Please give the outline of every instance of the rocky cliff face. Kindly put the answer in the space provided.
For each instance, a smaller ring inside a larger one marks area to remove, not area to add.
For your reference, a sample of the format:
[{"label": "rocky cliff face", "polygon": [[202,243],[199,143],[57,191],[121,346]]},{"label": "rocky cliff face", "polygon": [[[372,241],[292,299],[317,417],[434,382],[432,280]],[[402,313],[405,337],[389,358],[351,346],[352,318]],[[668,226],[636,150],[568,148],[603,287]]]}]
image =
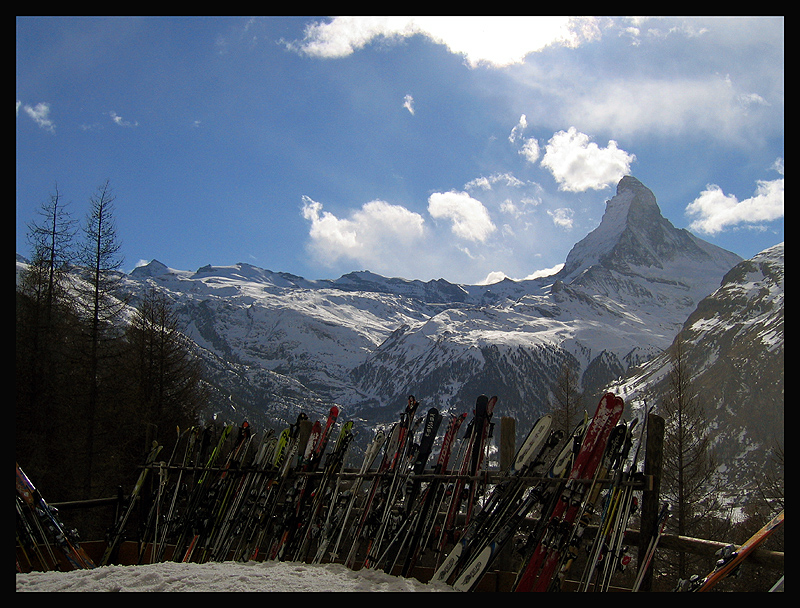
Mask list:
[{"label": "rocky cliff face", "polygon": [[[682,342],[685,362],[692,377],[691,387],[703,409],[714,438],[715,448],[723,470],[731,477],[732,487],[739,487],[760,477],[769,464],[776,447],[782,450],[784,443],[784,247],[782,243],[736,265],[726,274],[720,287],[701,302],[684,323],[676,339]],[[632,404],[645,399],[658,410],[659,402],[670,388],[667,378],[671,365],[666,353],[650,361],[615,388],[625,395]]]},{"label": "rocky cliff face", "polygon": [[693,307],[709,293],[709,278],[703,275],[711,274],[712,280],[719,280],[730,268],[741,260],[739,256],[703,241],[685,230],[676,228],[662,215],[652,192],[633,177],[627,176],[619,182],[616,195],[607,202],[606,210],[600,225],[576,245],[570,252],[558,279],[593,295],[603,295],[634,304],[660,306],[664,314],[681,313],[688,307]]}]

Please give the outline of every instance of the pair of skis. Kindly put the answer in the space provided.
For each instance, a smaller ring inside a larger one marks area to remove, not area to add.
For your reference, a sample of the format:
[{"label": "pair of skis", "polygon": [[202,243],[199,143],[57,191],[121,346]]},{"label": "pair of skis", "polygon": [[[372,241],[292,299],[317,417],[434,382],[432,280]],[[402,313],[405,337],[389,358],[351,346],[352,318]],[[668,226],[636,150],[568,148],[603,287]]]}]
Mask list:
[{"label": "pair of skis", "polygon": [[296,457],[301,447],[301,441],[307,441],[307,437],[301,438],[301,431],[308,418],[306,414],[302,412],[298,415],[296,422],[291,424],[280,433],[275,447],[270,469],[270,476],[256,497],[253,515],[254,523],[246,535],[244,546],[238,551],[240,559],[250,559],[255,560],[259,557],[262,545],[266,539],[271,539],[270,534],[277,526],[275,519],[279,500],[283,494],[283,490],[289,482],[290,475],[294,468]]},{"label": "pair of skis", "polygon": [[657,518],[654,531],[649,542],[643,559],[638,571],[632,588],[632,592],[638,592],[641,586],[647,571],[652,561],[659,543],[665,531],[667,522],[670,516],[670,507],[669,503],[663,503]]},{"label": "pair of skis", "polygon": [[[413,569],[428,543],[429,536],[433,530],[433,524],[437,515],[439,506],[444,496],[445,482],[442,476],[447,473],[453,446],[460,428],[467,416],[466,413],[451,416],[443,436],[441,448],[432,472],[433,477],[419,496],[416,504],[410,507],[411,519],[407,520],[410,532],[404,543],[407,552],[401,571],[401,576],[407,576]],[[398,554],[404,549],[402,545],[398,550]]]},{"label": "pair of skis", "polygon": [[[297,539],[302,533],[304,526],[302,516],[305,510],[308,497],[312,495],[315,488],[315,482],[307,475],[301,475],[296,481],[293,500],[284,506],[288,516],[284,521],[277,540],[273,545],[270,555],[274,559],[284,559],[288,556],[292,555],[297,547]],[[338,418],[339,410],[338,406],[331,406],[324,426],[318,421],[314,423],[303,457],[303,462],[300,468],[303,473],[312,473],[318,469],[327,446],[330,436]]]},{"label": "pair of skis", "polygon": [[[322,477],[314,491],[310,512],[304,518],[304,529],[300,546],[293,556],[294,561],[303,561],[310,550],[311,541],[315,538],[321,539],[323,535],[328,535],[328,528],[333,509],[337,501],[338,489],[338,481],[335,488],[331,489],[330,485],[334,477],[337,477],[343,465],[353,437],[353,421],[347,421],[342,427],[332,452],[328,456],[323,471]],[[325,502],[328,502],[328,514],[323,524],[321,522]]]},{"label": "pair of skis", "polygon": [[681,581],[676,591],[701,592],[710,591],[715,585],[733,573],[750,554],[779,528],[784,524],[784,509],[778,514],[740,546],[729,545],[722,551],[722,555],[712,571],[704,577],[693,577],[686,581]]},{"label": "pair of skis", "polygon": [[[340,520],[339,533],[333,546],[329,554],[331,559],[334,560],[338,557],[338,552],[352,511],[358,499],[359,491],[367,473],[371,468],[374,462],[377,458],[387,438],[385,430],[379,429],[367,449],[361,464],[358,476],[349,491],[349,498],[346,503],[346,507]],[[323,560],[329,541],[324,539],[319,548],[314,562],[318,563]]]},{"label": "pair of skis", "polygon": [[126,508],[111,530],[106,548],[101,558],[99,565],[104,566],[108,564],[123,537],[128,520],[137,502],[150,468],[156,460],[163,447],[154,441],[146,459],[145,465],[138,478],[130,497]]},{"label": "pair of skis", "polygon": [[[201,563],[207,560],[211,549],[210,545],[218,529],[221,519],[221,515],[225,510],[231,495],[233,481],[252,438],[250,431],[249,423],[245,421],[240,427],[232,449],[228,454],[222,469],[213,482],[209,482],[209,466],[201,477],[201,487],[211,483],[202,499],[198,518],[192,523],[193,532],[181,561],[187,563],[197,558]],[[211,456],[214,463],[221,455],[223,446],[232,432],[233,426],[229,425],[224,429],[219,441]]]},{"label": "pair of skis", "polygon": [[[352,543],[345,562],[346,566],[352,569],[355,564],[357,556],[362,540],[368,540],[367,556],[369,556],[374,537],[367,534],[368,529],[375,527],[375,520],[378,512],[385,512],[385,500],[391,491],[392,483],[402,462],[406,444],[419,403],[413,396],[409,396],[407,405],[398,423],[393,426],[386,440],[383,455],[372,483],[363,504],[361,514],[353,524]],[[381,525],[380,520],[377,525]]]},{"label": "pair of skis", "polygon": [[[491,418],[498,399],[496,395],[490,398],[485,395],[481,395],[477,398],[473,417],[465,434],[466,448],[458,473],[451,487],[451,500],[440,533],[437,548],[439,555],[443,555],[444,549],[448,543],[456,543],[456,520],[462,507],[462,503],[466,501],[464,526],[469,525],[477,493],[478,480],[477,476],[481,468],[485,454],[486,444],[491,426]],[[465,490],[469,483],[469,491]]]},{"label": "pair of skis", "polygon": [[[596,516],[600,516],[598,532],[590,549],[582,582],[590,579],[604,547],[605,534],[601,532],[604,528],[611,530],[611,514],[615,512],[613,495],[618,492],[622,478],[622,467],[631,444],[630,435],[636,420],[630,426],[623,422],[614,427],[608,439],[603,459],[596,473],[594,481],[588,490],[587,495],[565,551],[565,556],[557,575],[550,587],[561,588],[578,554],[584,539],[584,534]],[[603,501],[603,488],[608,477],[615,480],[608,489]]]},{"label": "pair of skis", "polygon": [[[414,425],[414,430],[406,442],[407,452],[385,499],[380,526],[371,543],[370,550],[365,561],[365,567],[376,569],[382,567],[387,573],[392,571],[415,526],[417,511],[422,482],[417,477],[423,473],[432,449],[442,418],[437,408],[431,407],[423,418],[419,419]],[[422,425],[419,442],[415,442],[413,436],[418,425]]]},{"label": "pair of skis", "polygon": [[[590,551],[579,587],[579,591],[587,591],[593,583],[595,591],[607,591],[614,573],[626,567],[632,555],[623,552],[622,543],[629,519],[637,504],[633,493],[634,489],[630,483],[637,474],[638,456],[643,444],[649,410],[645,408],[641,419],[634,419],[630,425],[623,422],[615,428],[609,441],[606,457],[609,461],[608,472],[603,476],[610,476],[614,480],[607,489],[596,536]],[[640,429],[635,449],[630,465],[625,468],[629,453],[633,445],[633,432],[638,423]],[[597,506],[590,497],[585,507],[591,512]],[[621,445],[615,445],[615,432],[624,435]],[[562,571],[560,578],[562,584],[566,573]]]},{"label": "pair of skis", "polygon": [[204,429],[201,439],[200,452],[197,458],[207,459],[205,465],[199,472],[199,477],[192,480],[192,485],[183,520],[179,525],[175,548],[173,554],[173,561],[180,562],[190,560],[209,514],[211,507],[210,503],[214,500],[212,475],[217,463],[222,454],[222,450],[232,431],[232,425],[224,426],[216,444],[208,455],[205,449],[211,445],[213,429],[209,425]]},{"label": "pair of skis", "polygon": [[494,487],[477,515],[471,520],[450,552],[434,574],[434,581],[448,582],[461,574],[463,568],[465,574],[456,581],[456,588],[467,590],[477,583],[498,551],[495,536],[499,528],[510,512],[516,507],[516,503],[526,487],[524,477],[538,474],[538,470],[544,462],[544,455],[554,448],[560,440],[560,434],[551,433],[552,416],[546,414],[534,425],[521,446],[504,478]]},{"label": "pair of skis", "polygon": [[[31,528],[36,527],[49,548],[45,532],[48,532],[69,563],[76,569],[92,569],[96,566],[73,536],[62,524],[55,509],[46,502],[34,485],[16,462],[16,497],[22,504],[17,503],[17,514],[27,522],[25,510],[27,510],[34,523],[30,524]],[[39,557],[43,567],[47,567],[43,555]],[[58,564],[52,551],[51,557],[57,568]],[[35,536],[31,541],[36,543]]]},{"label": "pair of skis", "polygon": [[560,563],[587,492],[587,481],[593,479],[603,456],[609,436],[619,420],[624,408],[624,403],[621,397],[607,392],[602,398],[588,427],[566,482],[549,518],[542,538],[522,571],[515,588],[518,592],[535,591],[547,591]]}]

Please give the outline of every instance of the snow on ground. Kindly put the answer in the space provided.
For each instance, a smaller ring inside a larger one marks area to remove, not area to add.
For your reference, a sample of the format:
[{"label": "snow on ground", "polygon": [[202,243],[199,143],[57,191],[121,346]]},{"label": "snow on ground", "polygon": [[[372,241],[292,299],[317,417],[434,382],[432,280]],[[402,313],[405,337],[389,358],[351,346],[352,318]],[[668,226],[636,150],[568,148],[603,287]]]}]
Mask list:
[{"label": "snow on ground", "polygon": [[91,570],[78,570],[66,572],[34,572],[16,575],[16,592],[85,592],[106,591],[129,592],[355,592],[432,592],[453,591],[452,587],[437,583],[424,584],[414,579],[388,575],[384,572],[365,569],[353,571],[340,564],[311,565],[297,562],[266,561],[241,563],[235,562],[195,564],[167,562],[149,565],[127,566],[112,565]]}]

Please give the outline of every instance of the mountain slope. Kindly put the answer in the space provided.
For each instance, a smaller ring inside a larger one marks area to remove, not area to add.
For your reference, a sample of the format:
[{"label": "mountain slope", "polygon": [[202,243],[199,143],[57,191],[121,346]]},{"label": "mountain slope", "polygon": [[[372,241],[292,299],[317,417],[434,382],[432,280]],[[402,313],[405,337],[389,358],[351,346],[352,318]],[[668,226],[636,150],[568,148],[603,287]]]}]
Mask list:
[{"label": "mountain slope", "polygon": [[467,403],[476,392],[503,389],[497,410],[516,417],[523,427],[548,407],[549,392],[563,365],[578,370],[584,390],[590,397],[632,367],[653,357],[669,345],[682,324],[701,299],[718,287],[721,278],[741,258],[673,227],[660,213],[653,193],[634,178],[626,177],[619,183],[616,195],[609,200],[601,224],[570,251],[564,268],[552,277],[522,282],[504,281],[481,293],[482,305],[477,304],[475,287],[465,287],[474,297],[458,308],[445,309],[429,319],[400,328],[350,375],[361,393],[372,396],[374,404],[400,401],[403,392],[413,393],[445,408]]},{"label": "mountain slope", "polygon": [[156,260],[124,277],[127,288],[134,297],[153,287],[169,297],[205,364],[217,392],[210,409],[225,416],[280,417],[293,421],[299,408],[323,409],[335,401],[350,416],[360,416],[371,422],[394,418],[410,393],[427,404],[462,410],[470,407],[478,393],[494,393],[500,396],[495,415],[515,415],[522,430],[549,406],[551,386],[565,365],[578,371],[589,401],[609,383],[665,349],[698,303],[718,287],[722,278],[741,258],[673,227],[661,214],[653,193],[633,177],[624,177],[608,202],[600,225],[572,248],[559,274],[528,281],[505,281],[491,285],[456,285],[443,280],[426,282],[384,277],[363,270],[332,280],[314,281],[245,264],[202,267],[195,272],[174,270]]},{"label": "mountain slope", "polygon": [[589,398],[604,386],[666,348],[698,302],[718,287],[720,279],[740,258],[673,227],[661,214],[653,193],[632,176],[620,181],[599,226],[573,247],[560,274],[529,281],[505,281],[489,286],[454,285],[443,280],[426,282],[383,277],[366,271],[354,272],[335,280],[313,281],[248,265],[206,266],[193,273],[173,270],[156,261],[131,273],[128,284],[133,292],[152,285],[170,294],[192,340],[208,355],[210,369],[219,369],[213,357],[263,379],[271,395],[260,404],[249,387],[246,398],[229,373],[216,375],[233,379],[226,391],[267,410],[284,395],[293,403],[305,393],[314,405],[335,402],[367,420],[393,418],[409,394],[444,409],[467,407],[480,392],[502,393],[497,414],[517,416],[521,429],[548,407],[550,388],[565,365],[578,371]]},{"label": "mountain slope", "polygon": [[[726,274],[719,289],[703,300],[686,321],[676,339],[682,341],[685,360],[692,375],[692,389],[705,410],[719,457],[737,487],[760,476],[768,463],[773,449],[784,444],[784,244],[780,243],[737,265]],[[665,353],[652,360],[623,383],[614,387],[633,401],[647,397],[650,404],[657,406],[662,395],[668,390],[669,356]]]}]

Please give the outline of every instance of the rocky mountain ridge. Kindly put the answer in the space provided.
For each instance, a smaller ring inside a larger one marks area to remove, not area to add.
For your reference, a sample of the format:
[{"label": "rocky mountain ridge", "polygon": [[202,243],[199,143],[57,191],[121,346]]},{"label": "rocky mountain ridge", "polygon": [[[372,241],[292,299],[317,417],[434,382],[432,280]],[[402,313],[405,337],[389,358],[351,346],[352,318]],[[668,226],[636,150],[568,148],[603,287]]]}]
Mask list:
[{"label": "rocky mountain ridge", "polygon": [[[692,390],[703,408],[722,470],[732,477],[732,487],[740,487],[753,480],[763,478],[764,471],[776,464],[775,455],[783,452],[784,440],[784,244],[780,243],[737,265],[726,274],[719,288],[702,301],[684,323],[674,342],[681,342],[685,365],[692,377]],[[665,352],[654,358],[613,387],[635,408],[646,400],[656,407],[669,388],[668,376],[671,366],[669,354]]]},{"label": "rocky mountain ridge", "polygon": [[743,260],[676,227],[662,216],[653,193],[634,177],[622,178],[598,227],[572,248],[560,273],[528,281],[505,280],[491,285],[457,285],[442,279],[428,282],[385,277],[366,271],[353,272],[334,280],[311,280],[242,263],[231,266],[204,266],[195,272],[172,269],[155,260],[124,277],[125,289],[135,298],[153,287],[170,298],[205,367],[215,395],[207,413],[235,421],[245,417],[254,423],[278,426],[294,420],[301,409],[313,416],[322,415],[333,402],[343,408],[343,415],[368,427],[395,420],[411,393],[426,407],[437,406],[442,410],[468,411],[479,393],[499,395],[495,416],[514,416],[522,433],[549,407],[555,379],[565,366],[576,370],[588,401],[664,351],[707,296],[716,292],[726,274]]},{"label": "rocky mountain ridge", "polygon": [[[173,270],[156,261],[133,271],[127,280],[132,293],[153,285],[171,296],[186,326],[187,335],[212,356],[251,375],[281,378],[280,386],[294,386],[303,397],[321,403],[336,402],[351,414],[373,420],[393,417],[408,393],[445,410],[470,404],[477,393],[504,390],[497,412],[518,417],[522,426],[547,408],[554,377],[565,365],[579,370],[584,390],[591,393],[665,349],[699,301],[717,288],[722,277],[740,258],[673,227],[661,214],[653,193],[633,177],[622,178],[598,227],[574,246],[559,274],[528,281],[505,280],[491,285],[456,285],[442,279],[428,282],[385,277],[366,271],[353,272],[334,280],[313,281],[286,273],[268,271],[248,264],[203,267],[194,272]],[[230,391],[229,403],[235,403],[239,389]]]}]

